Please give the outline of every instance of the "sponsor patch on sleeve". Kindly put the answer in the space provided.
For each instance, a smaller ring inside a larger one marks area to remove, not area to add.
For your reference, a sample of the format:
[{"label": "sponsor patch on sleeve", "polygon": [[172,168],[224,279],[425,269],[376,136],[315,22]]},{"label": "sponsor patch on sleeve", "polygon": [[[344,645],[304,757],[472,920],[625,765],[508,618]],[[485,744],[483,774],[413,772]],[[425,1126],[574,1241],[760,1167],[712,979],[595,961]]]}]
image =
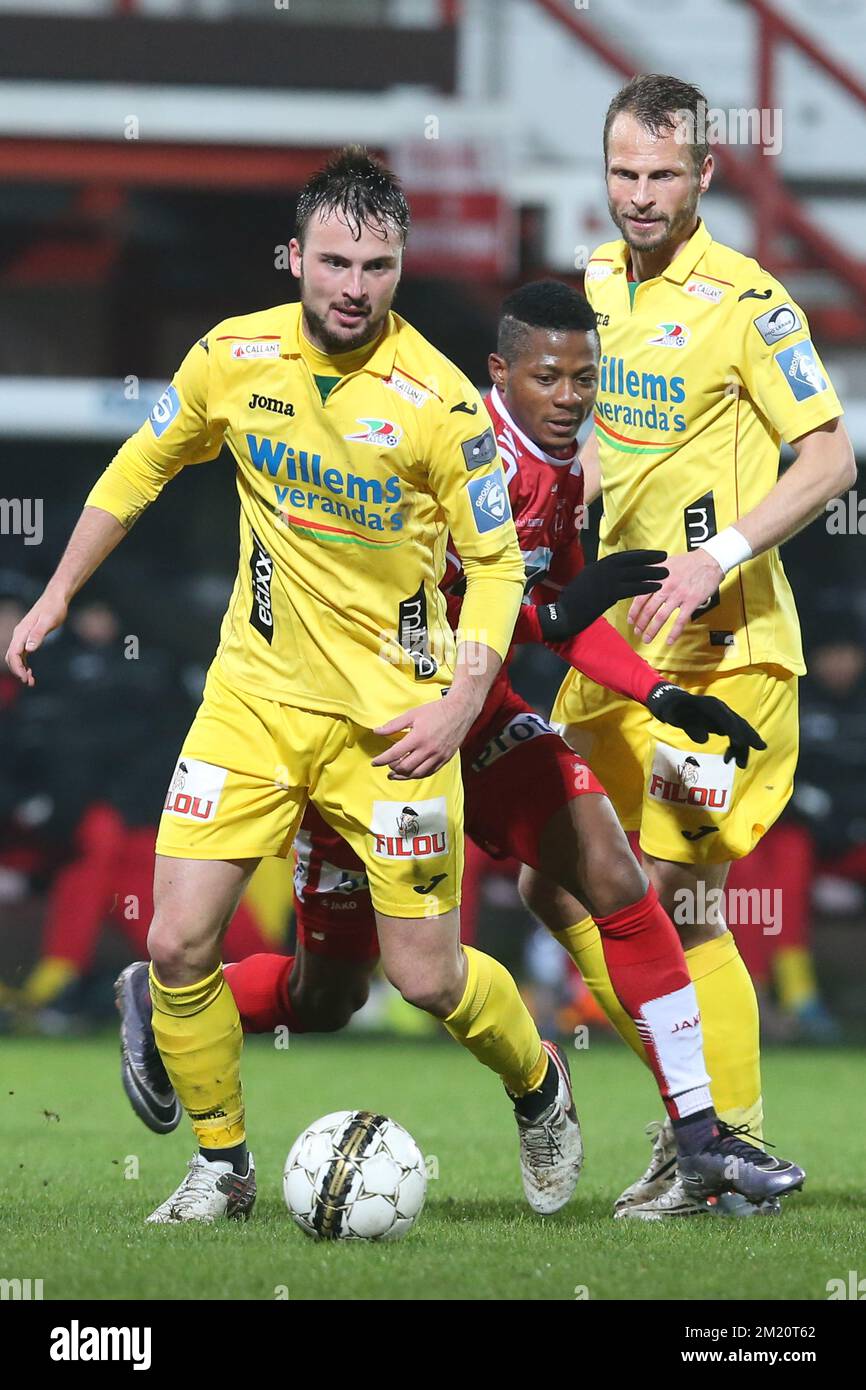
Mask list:
[{"label": "sponsor patch on sleeve", "polygon": [[778,351],[774,354],[776,362],[786,379],[793,395],[799,402],[827,390],[829,384],[822,372],[815,355],[815,351],[811,340],[807,339],[798,344]]},{"label": "sponsor patch on sleeve", "polygon": [[461,445],[467,469],[471,471],[478,467],[492,462],[496,455],[497,449],[496,442],[492,428],[488,428],[481,434],[465,442]]},{"label": "sponsor patch on sleeve", "polygon": [[802,328],[802,321],[790,303],[784,303],[760,315],[753,321],[756,328],[765,342],[771,346],[790,334]]},{"label": "sponsor patch on sleeve", "polygon": [[474,520],[478,533],[484,534],[502,525],[511,516],[507,490],[501,468],[497,468],[493,473],[486,476],[469,480],[466,485],[469,495]]},{"label": "sponsor patch on sleeve", "polygon": [[179,395],[174,385],[169,385],[152,409],[149,418],[154,434],[159,439],[179,413],[181,407]]}]

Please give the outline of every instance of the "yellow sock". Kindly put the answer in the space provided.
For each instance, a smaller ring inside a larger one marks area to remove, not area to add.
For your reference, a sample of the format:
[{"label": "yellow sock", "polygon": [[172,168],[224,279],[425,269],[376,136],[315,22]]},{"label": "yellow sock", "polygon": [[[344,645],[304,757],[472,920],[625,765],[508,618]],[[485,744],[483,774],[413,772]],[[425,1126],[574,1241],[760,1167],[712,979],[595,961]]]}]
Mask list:
[{"label": "yellow sock", "polygon": [[22,986],[20,993],[20,1002],[34,1008],[45,1006],[56,998],[64,988],[80,975],[76,966],[66,959],[48,956],[40,960]]},{"label": "yellow sock", "polygon": [[[686,963],[695,988],[701,1013],[705,1060],[710,1077],[712,1099],[719,1117],[731,1124],[746,1124],[757,1139],[762,1136],[763,1112],[761,1091],[758,1008],[754,988],[730,931],[724,935],[685,952]],[[591,916],[564,930],[553,934],[572,958],[586,984],[621,1037],[642,1061],[648,1061],[633,1022],[615,994],[606,966],[600,933]]]},{"label": "yellow sock", "polygon": [[548,1060],[535,1025],[509,972],[497,961],[471,947],[463,947],[468,966],[466,987],[460,1004],[444,1021],[445,1029],[483,1064],[498,1074],[513,1095],[519,1097],[539,1087],[544,1078]]},{"label": "yellow sock", "polygon": [[817,986],[811,954],[803,947],[780,948],[773,961],[773,972],[780,1007],[787,1011],[795,1011],[818,996]]},{"label": "yellow sock", "polygon": [[562,946],[575,964],[588,988],[622,1039],[644,1063],[648,1064],[646,1053],[634,1023],[621,1004],[613,988],[606,965],[600,932],[591,916],[587,916],[576,924],[562,931],[551,933]]},{"label": "yellow sock", "polygon": [[153,1031],[158,1048],[175,1091],[190,1117],[200,1146],[208,1148],[228,1148],[242,1143],[245,1137],[244,1113],[240,1073],[240,1065],[243,1037],[238,1010],[231,990],[226,987],[221,964],[210,976],[190,986],[169,989],[158,981],[151,965],[149,979],[153,1010]]},{"label": "yellow sock", "polygon": [[763,1116],[760,1063],[759,1013],[754,987],[731,933],[727,930],[724,935],[686,951],[685,958],[694,984],[701,1013],[705,1060],[711,1079],[711,1092],[717,1115],[731,1125],[747,1124],[755,1139],[762,1138]]}]

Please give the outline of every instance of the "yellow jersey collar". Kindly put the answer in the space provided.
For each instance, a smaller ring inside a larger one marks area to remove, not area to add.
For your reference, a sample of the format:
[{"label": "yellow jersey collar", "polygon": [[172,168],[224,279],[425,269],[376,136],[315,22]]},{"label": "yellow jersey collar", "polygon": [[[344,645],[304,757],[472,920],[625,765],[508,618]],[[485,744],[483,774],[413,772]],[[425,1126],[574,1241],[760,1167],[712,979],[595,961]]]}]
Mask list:
[{"label": "yellow jersey collar", "polygon": [[[697,227],[691,238],[681,249],[667,268],[662,272],[660,277],[682,285],[694,272],[699,262],[706,253],[713,239],[702,219],[700,219]],[[629,258],[629,249],[624,239],[617,248],[616,268],[625,272],[628,268]]]},{"label": "yellow jersey collar", "polygon": [[[392,310],[388,316],[385,329],[372,355],[358,370],[386,378],[392,374],[396,357],[399,326],[399,319]],[[286,306],[287,310],[286,324],[281,334],[280,349],[280,356],[302,357],[299,337],[301,330],[302,306],[298,303]]]},{"label": "yellow jersey collar", "polygon": [[685,244],[662,274],[663,278],[682,285],[695,270],[699,262],[707,252],[712,241],[712,237],[701,218],[695,231],[689,241]]}]

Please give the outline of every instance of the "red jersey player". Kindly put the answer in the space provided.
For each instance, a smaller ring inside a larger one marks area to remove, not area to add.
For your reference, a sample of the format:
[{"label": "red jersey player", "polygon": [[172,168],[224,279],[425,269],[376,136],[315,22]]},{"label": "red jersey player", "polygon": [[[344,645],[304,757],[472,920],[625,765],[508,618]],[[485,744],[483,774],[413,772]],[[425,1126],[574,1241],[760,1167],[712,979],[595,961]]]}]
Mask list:
[{"label": "red jersey player", "polygon": [[[705,1197],[731,1187],[755,1202],[802,1185],[802,1170],[744,1143],[715,1120],[701,1048],[699,1011],[678,936],[637,862],[602,787],[584,760],[514,691],[504,666],[462,748],[466,832],[488,852],[527,863],[587,905],[600,932],[605,964],[619,1001],[639,1032],[677,1138],[681,1175],[691,1175],[692,1195]],[[685,729],[699,744],[712,732],[729,738],[727,754],[744,767],[750,748],[764,746],[755,731],[719,700],[695,697],[670,685],[623,640],[601,615],[618,599],[659,588],[664,552],[622,552],[584,569],[580,535],[584,490],[575,437],[593,408],[598,378],[598,344],[593,313],[585,299],[565,285],[551,281],[527,285],[504,302],[487,409],[505,469],[513,515],[526,565],[526,591],[514,642],[544,641],[574,666],[610,689],[649,705],[656,717]],[[378,953],[374,915],[361,862],[310,806],[296,840],[297,950],[295,956],[257,955],[224,969],[246,1031],[264,1033],[283,1023],[293,1032],[337,1030],[363,1002]],[[124,1020],[124,1085],[138,1115],[158,1133],[173,1129],[181,1116],[148,1031],[149,1001],[137,965],[120,976],[118,998]],[[443,583],[453,627],[459,622],[462,571],[458,555],[450,554]],[[403,639],[420,661],[429,660],[423,628],[409,623]],[[479,420],[478,455],[488,457],[490,431]],[[420,896],[431,893],[437,879],[415,885]],[[407,804],[403,817],[410,826],[414,809]]]}]

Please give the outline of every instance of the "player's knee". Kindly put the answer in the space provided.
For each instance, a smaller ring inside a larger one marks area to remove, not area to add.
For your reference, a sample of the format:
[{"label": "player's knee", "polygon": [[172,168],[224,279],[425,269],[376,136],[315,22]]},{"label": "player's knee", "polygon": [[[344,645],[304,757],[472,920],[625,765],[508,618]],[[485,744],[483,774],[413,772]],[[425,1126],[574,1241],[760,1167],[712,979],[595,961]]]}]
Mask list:
[{"label": "player's knee", "polygon": [[158,980],[166,986],[182,987],[195,982],[214,968],[210,958],[211,953],[202,947],[202,943],[191,940],[184,932],[179,924],[163,918],[155,918],[148,933],[147,948]]},{"label": "player's knee", "polygon": [[624,849],[607,854],[592,876],[592,901],[593,915],[597,917],[609,916],[639,901],[646,893],[649,887],[649,881],[626,844]]},{"label": "player's knee", "polygon": [[389,975],[390,982],[398,989],[404,1000],[419,1009],[441,1019],[452,1013],[459,1003],[463,993],[463,982],[457,972],[441,968],[423,971],[399,972],[396,977]]}]

